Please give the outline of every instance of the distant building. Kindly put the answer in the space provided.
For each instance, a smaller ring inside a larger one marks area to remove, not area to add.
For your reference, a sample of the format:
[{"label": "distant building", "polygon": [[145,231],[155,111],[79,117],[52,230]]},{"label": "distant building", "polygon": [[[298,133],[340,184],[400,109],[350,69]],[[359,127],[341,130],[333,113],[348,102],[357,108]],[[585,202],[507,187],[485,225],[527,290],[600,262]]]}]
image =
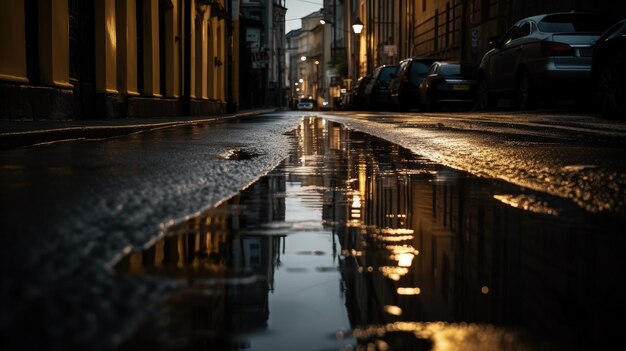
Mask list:
[{"label": "distant building", "polygon": [[265,106],[283,106],[287,103],[284,89],[285,55],[284,43],[285,23],[285,0],[241,0],[241,17],[240,26],[241,38],[239,45],[241,56],[240,67],[240,83],[242,87],[241,104],[242,108]]}]

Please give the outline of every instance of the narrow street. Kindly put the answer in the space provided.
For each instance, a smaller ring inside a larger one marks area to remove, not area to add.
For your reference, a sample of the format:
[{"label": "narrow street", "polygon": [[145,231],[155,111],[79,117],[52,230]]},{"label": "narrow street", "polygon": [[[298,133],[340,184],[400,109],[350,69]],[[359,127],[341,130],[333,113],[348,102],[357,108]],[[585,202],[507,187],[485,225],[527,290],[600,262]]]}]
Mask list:
[{"label": "narrow street", "polygon": [[470,350],[584,350],[606,340],[619,340],[620,322],[612,323],[623,311],[624,238],[619,234],[626,221],[626,172],[626,124],[573,113],[537,112],[450,113],[424,114],[280,111],[214,125],[175,127],[109,139],[53,143],[1,151],[0,155],[2,251],[2,343],[7,349],[174,350],[277,350],[281,349]]}]

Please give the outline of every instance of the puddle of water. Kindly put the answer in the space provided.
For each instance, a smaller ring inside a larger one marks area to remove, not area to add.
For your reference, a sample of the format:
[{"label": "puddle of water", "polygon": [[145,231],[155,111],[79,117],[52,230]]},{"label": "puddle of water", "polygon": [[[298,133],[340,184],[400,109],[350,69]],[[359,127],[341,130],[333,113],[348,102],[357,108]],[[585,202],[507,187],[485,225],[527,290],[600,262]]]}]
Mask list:
[{"label": "puddle of water", "polygon": [[147,348],[167,350],[584,350],[613,337],[620,324],[609,322],[621,316],[625,241],[619,234],[624,220],[585,214],[572,203],[488,179],[476,178],[432,163],[401,148],[318,118],[304,118],[294,137],[293,151],[281,166],[221,206],[171,228],[167,236],[144,251],[131,253],[116,266],[117,273],[129,275],[152,275],[180,283],[180,288],[163,303],[160,317],[145,323],[120,349]]}]

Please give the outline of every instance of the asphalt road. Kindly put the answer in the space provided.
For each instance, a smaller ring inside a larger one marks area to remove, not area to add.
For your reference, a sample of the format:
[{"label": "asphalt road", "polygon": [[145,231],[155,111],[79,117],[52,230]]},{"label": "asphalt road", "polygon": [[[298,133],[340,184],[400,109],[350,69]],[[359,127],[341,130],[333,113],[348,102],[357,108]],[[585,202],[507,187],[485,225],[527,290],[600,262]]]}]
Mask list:
[{"label": "asphalt road", "polygon": [[70,141],[7,149],[0,152],[1,246],[0,298],[2,302],[0,321],[2,346],[59,350],[75,349],[108,350],[118,344],[146,313],[142,307],[167,293],[171,284],[148,278],[131,281],[111,274],[110,265],[128,250],[142,247],[157,239],[168,226],[223,201],[273,168],[286,157],[289,144],[288,134],[301,122],[301,115],[321,115],[354,129],[384,138],[438,163],[481,176],[496,178],[572,201],[586,210],[624,218],[626,214],[626,122],[605,120],[588,114],[543,112],[527,113],[506,112],[421,114],[281,111],[247,119],[207,125],[182,125],[107,139]]},{"label": "asphalt road", "polygon": [[423,113],[333,113],[328,118],[345,124],[349,127],[389,140],[433,161],[480,176],[501,179],[524,187],[569,199],[589,211],[626,216],[626,157],[626,125],[624,121],[607,120],[590,113],[576,113],[545,110],[532,112],[515,112]]}]

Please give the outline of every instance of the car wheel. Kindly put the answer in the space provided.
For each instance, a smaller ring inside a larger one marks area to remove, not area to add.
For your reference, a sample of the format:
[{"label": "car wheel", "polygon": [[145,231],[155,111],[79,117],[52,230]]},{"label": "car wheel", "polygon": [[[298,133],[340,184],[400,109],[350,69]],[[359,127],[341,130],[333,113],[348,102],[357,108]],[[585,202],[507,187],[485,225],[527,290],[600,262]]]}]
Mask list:
[{"label": "car wheel", "polygon": [[489,92],[486,80],[484,78],[479,81],[477,99],[476,105],[477,109],[482,110],[488,110],[492,108],[494,104],[493,98]]},{"label": "car wheel", "polygon": [[625,118],[626,112],[626,108],[624,100],[626,99],[626,90],[624,82],[626,78],[626,73],[623,66],[618,64],[620,56],[623,58],[626,53],[621,53],[616,59],[601,66],[596,83],[596,89],[598,101],[602,113],[605,117],[614,118]]},{"label": "car wheel", "polygon": [[534,104],[533,98],[534,99],[531,82],[530,75],[524,71],[519,76],[517,83],[516,95],[516,99],[517,107],[522,110],[528,110],[532,108]]}]

